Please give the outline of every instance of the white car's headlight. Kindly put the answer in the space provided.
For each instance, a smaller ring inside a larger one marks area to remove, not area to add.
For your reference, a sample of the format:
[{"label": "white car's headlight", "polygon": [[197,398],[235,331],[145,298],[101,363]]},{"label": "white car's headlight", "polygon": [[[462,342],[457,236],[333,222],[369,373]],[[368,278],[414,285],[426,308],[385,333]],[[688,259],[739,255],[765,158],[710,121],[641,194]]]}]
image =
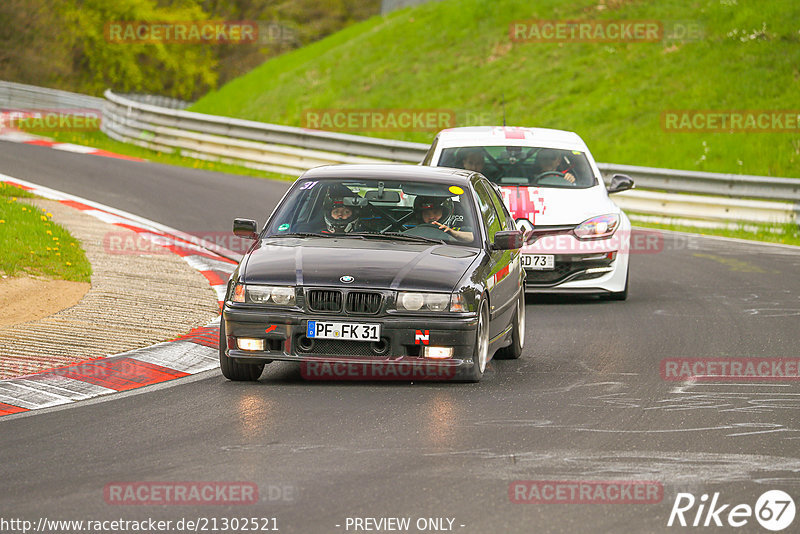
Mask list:
[{"label": "white car's headlight", "polygon": [[450,311],[459,312],[466,311],[461,295],[454,299],[454,295],[447,293],[405,292],[398,292],[397,299],[396,309],[400,311],[424,311],[443,312]]},{"label": "white car's headlight", "polygon": [[614,234],[619,224],[620,217],[616,214],[607,214],[588,219],[576,227],[574,231],[575,235],[580,239],[592,239],[607,238]]},{"label": "white car's headlight", "polygon": [[232,302],[258,304],[269,304],[291,306],[295,305],[295,287],[278,286],[254,285],[236,284],[231,298]]}]

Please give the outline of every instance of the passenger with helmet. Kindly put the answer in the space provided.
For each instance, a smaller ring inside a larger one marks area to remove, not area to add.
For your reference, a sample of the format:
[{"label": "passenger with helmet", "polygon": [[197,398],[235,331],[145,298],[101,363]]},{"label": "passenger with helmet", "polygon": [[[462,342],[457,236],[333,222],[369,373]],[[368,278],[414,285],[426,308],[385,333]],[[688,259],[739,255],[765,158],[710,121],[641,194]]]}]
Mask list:
[{"label": "passenger with helmet", "polygon": [[454,208],[452,199],[448,197],[435,197],[417,196],[414,201],[414,214],[419,224],[424,224],[431,225],[458,240],[466,242],[472,241],[474,237],[472,232],[458,230],[445,224],[453,217],[454,212]]}]

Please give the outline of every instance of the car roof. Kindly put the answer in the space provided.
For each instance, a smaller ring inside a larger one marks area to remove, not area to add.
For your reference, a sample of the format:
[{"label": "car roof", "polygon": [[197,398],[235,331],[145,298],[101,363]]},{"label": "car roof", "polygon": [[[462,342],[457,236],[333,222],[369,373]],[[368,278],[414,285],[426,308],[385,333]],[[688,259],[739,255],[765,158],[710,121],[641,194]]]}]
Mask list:
[{"label": "car roof", "polygon": [[342,165],[330,165],[313,168],[305,172],[300,178],[306,179],[311,178],[317,179],[336,178],[365,179],[380,179],[421,181],[463,185],[468,186],[472,176],[478,173],[461,169],[404,164],[344,164]]},{"label": "car roof", "polygon": [[530,146],[559,148],[587,152],[588,148],[578,134],[569,131],[543,128],[492,126],[474,126],[445,129],[438,133],[438,146],[443,148],[469,146]]}]

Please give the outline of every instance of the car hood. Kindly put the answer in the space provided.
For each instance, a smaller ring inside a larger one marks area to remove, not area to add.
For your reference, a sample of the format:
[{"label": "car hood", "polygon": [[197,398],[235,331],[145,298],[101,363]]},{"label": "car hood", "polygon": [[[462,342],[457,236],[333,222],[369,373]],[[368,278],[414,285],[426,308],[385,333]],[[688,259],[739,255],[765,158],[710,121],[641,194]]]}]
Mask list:
[{"label": "car hood", "polygon": [[594,216],[610,213],[619,213],[619,209],[609,198],[603,186],[597,186],[585,189],[576,189],[518,186],[501,186],[504,201],[515,219],[525,218],[535,225],[553,226],[558,225],[576,225]]},{"label": "car hood", "polygon": [[[293,238],[265,239],[248,254],[240,279],[244,283],[309,286],[336,286],[379,289],[395,289],[429,291],[453,291],[456,285],[478,254],[478,249],[458,246],[364,239],[327,237],[297,239]],[[341,280],[343,276],[354,277],[353,282],[344,284]]]}]

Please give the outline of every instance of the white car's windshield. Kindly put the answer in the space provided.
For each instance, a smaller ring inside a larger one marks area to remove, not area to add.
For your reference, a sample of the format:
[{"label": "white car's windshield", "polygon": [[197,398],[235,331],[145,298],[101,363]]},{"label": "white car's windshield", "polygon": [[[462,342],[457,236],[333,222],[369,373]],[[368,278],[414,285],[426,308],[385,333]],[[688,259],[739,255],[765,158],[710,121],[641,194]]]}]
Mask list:
[{"label": "white car's windshield", "polygon": [[470,146],[471,147],[444,148],[437,166],[467,169],[480,172],[490,180],[502,186],[517,185],[562,188],[587,188],[596,185],[597,181],[583,152],[542,147],[500,146]]},{"label": "white car's windshield", "polygon": [[358,237],[368,239],[391,239],[424,242],[428,241],[471,246],[475,245],[476,219],[471,190],[454,184],[406,181],[354,179],[309,180],[299,181],[274,216],[266,231],[266,237],[303,236]]}]

